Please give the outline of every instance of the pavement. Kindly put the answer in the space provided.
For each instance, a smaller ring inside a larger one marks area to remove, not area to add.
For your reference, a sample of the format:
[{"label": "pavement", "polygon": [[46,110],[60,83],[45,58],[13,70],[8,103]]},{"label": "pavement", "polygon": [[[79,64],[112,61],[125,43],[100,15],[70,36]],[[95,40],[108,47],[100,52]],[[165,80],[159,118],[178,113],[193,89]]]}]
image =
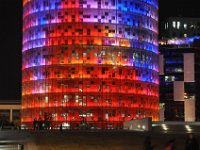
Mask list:
[{"label": "pavement", "polygon": [[188,133],[193,133],[197,138],[200,144],[200,124],[183,124],[169,123],[164,123],[156,124],[153,128],[151,132],[132,131],[118,130],[64,130],[61,132],[58,130],[48,131],[42,130],[44,131],[37,131],[15,130],[0,130],[0,150],[131,150],[129,149],[138,150],[142,150],[144,145],[144,140],[147,136],[151,137],[152,144],[155,146],[154,150],[164,150],[164,147],[167,142],[172,139],[175,139],[176,143],[176,150],[183,150],[184,148],[185,141],[187,137]]},{"label": "pavement", "polygon": [[1,130],[0,133],[0,150],[38,150],[38,149],[34,141],[34,140],[31,135],[30,132],[25,131],[13,130]]}]

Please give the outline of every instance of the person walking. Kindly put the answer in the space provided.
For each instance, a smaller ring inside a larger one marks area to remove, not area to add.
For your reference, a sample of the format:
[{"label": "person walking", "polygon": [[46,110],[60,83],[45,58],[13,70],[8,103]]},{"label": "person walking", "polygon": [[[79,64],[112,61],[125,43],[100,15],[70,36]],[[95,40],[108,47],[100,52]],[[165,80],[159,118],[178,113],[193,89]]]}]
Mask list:
[{"label": "person walking", "polygon": [[60,128],[60,132],[64,131],[63,130],[62,124],[61,122]]},{"label": "person walking", "polygon": [[199,144],[197,140],[194,136],[193,134],[189,134],[186,140],[185,145],[185,150],[199,150]]},{"label": "person walking", "polygon": [[37,121],[35,117],[33,121],[33,127],[35,131],[36,129],[36,127]]}]

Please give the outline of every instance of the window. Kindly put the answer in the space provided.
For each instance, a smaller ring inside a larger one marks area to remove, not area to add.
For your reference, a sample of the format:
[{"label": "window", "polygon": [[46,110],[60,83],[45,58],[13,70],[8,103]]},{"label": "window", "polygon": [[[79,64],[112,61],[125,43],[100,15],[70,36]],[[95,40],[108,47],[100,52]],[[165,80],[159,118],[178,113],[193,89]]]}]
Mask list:
[{"label": "window", "polygon": [[187,24],[184,24],[184,29],[187,29]]},{"label": "window", "polygon": [[167,73],[179,73],[183,72],[183,68],[179,67],[167,67],[166,70]]},{"label": "window", "polygon": [[165,76],[165,82],[170,82],[175,81],[175,76]]},{"label": "window", "polygon": [[177,21],[177,29],[180,29],[181,24],[180,21]]},{"label": "window", "polygon": [[45,103],[48,103],[48,96],[45,96]]},{"label": "window", "polygon": [[173,21],[172,24],[173,28],[176,28],[176,21]]}]

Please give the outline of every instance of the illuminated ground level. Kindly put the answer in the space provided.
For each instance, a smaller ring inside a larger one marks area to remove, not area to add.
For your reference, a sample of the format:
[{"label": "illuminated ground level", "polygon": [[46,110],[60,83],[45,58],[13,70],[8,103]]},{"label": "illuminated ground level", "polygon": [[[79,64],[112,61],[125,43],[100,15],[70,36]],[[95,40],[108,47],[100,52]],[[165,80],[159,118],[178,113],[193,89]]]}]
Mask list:
[{"label": "illuminated ground level", "polygon": [[[129,149],[136,150],[141,150],[143,149],[144,141],[145,137],[150,133],[138,132],[86,132],[88,133],[82,132],[68,132],[64,133],[56,132],[58,133],[46,132],[39,132],[35,133],[32,133],[28,135],[29,139],[32,139],[32,141],[25,141],[24,149],[29,150],[42,150],[46,149],[61,150],[131,150]],[[185,134],[171,134],[155,133],[151,133],[152,140],[152,144],[155,146],[155,150],[160,150],[164,149],[165,144],[171,139],[175,139],[176,143],[176,150],[183,150],[185,141],[187,135]],[[18,138],[22,133],[17,132]],[[200,135],[199,134],[195,136],[199,139],[200,139]],[[27,133],[26,135],[20,136],[21,137],[27,137]],[[2,135],[4,135],[3,133],[0,137],[2,140]],[[5,135],[9,136],[9,134]],[[17,137],[17,136],[16,135],[15,140]]]},{"label": "illuminated ground level", "polygon": [[[25,145],[24,149],[29,150],[45,150],[49,149],[58,150],[132,150],[143,150],[144,140],[147,135],[151,135],[152,140],[152,144],[155,146],[155,150],[162,150],[167,142],[172,139],[174,139],[176,143],[176,150],[183,150],[185,145],[184,144],[186,139],[187,133],[180,130],[177,133],[176,130],[181,128],[184,129],[184,125],[176,125],[172,126],[166,125],[169,129],[167,133],[163,133],[163,131],[161,128],[157,128],[157,130],[153,130],[153,132],[136,132],[118,131],[114,130],[106,131],[79,131],[81,130],[73,131],[71,130],[63,132],[62,133],[58,131],[52,132],[47,131],[31,132],[21,131],[23,132],[17,131],[18,132],[10,131],[1,131],[0,138],[0,144],[6,141],[10,142],[14,141],[17,142],[21,142]],[[193,130],[198,140],[200,140],[200,132],[196,130]]]}]

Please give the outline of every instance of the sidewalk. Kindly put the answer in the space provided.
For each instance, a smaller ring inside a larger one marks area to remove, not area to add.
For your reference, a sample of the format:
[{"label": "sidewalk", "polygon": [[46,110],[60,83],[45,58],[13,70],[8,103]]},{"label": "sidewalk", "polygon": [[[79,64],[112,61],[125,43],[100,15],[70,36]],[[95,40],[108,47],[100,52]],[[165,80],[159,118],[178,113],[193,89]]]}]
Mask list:
[{"label": "sidewalk", "polygon": [[38,149],[30,133],[25,131],[13,130],[1,130],[0,133],[0,145],[16,145],[16,147],[19,143],[20,144],[24,145],[24,149],[27,150],[38,150]]}]

